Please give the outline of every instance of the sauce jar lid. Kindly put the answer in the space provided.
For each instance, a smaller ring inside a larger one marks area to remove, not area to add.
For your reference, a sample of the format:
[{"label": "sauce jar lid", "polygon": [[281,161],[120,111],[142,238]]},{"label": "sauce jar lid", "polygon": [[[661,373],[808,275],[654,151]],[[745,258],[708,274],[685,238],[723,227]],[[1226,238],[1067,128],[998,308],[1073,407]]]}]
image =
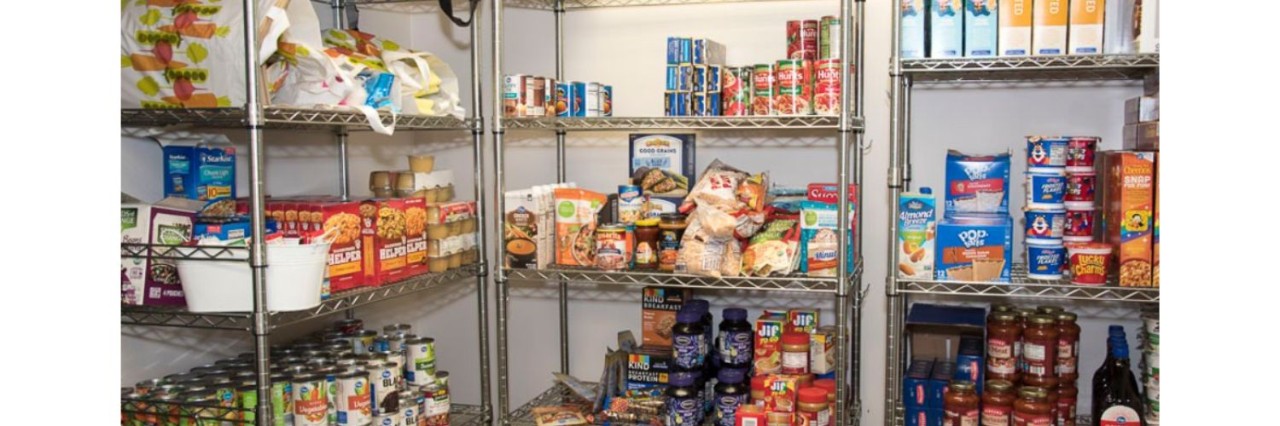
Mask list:
[{"label": "sauce jar lid", "polygon": [[722,312],[723,320],[732,321],[746,321],[747,313],[746,309],[740,308],[725,308]]},{"label": "sauce jar lid", "polygon": [[810,338],[809,334],[800,332],[784,332],[781,338],[781,343],[784,345],[808,345],[810,342]]},{"label": "sauce jar lid", "polygon": [[634,221],[637,227],[654,227],[659,225],[660,219],[658,218],[647,218]]},{"label": "sauce jar lid", "polygon": [[1037,314],[1029,317],[1028,320],[1031,324],[1042,325],[1046,325],[1053,324],[1056,322],[1053,317],[1047,315],[1043,315]]},{"label": "sauce jar lid", "polygon": [[702,314],[690,305],[684,305],[686,306],[677,312],[676,320],[680,323],[696,323],[700,322]]},{"label": "sauce jar lid", "polygon": [[993,321],[1012,322],[1016,320],[1017,316],[1014,312],[1004,311],[999,312],[995,312],[992,316]]},{"label": "sauce jar lid", "polygon": [[827,393],[829,392],[825,389],[814,386],[816,387],[801,388],[798,392],[798,400],[802,403],[828,403]]},{"label": "sauce jar lid", "polygon": [[1057,314],[1056,319],[1059,321],[1064,321],[1073,322],[1077,320],[1077,314],[1070,312],[1062,312]]},{"label": "sauce jar lid", "polygon": [[696,380],[696,376],[688,372],[677,372],[672,374],[669,380],[669,384],[674,387],[689,387],[693,386]]},{"label": "sauce jar lid", "polygon": [[1040,306],[1037,306],[1036,311],[1042,314],[1054,314],[1065,311],[1062,308],[1057,306],[1044,305]]},{"label": "sauce jar lid", "polygon": [[1014,305],[1006,303],[999,303],[1001,304],[996,304],[992,306],[992,312],[1010,312],[1014,311],[1015,307]]},{"label": "sauce jar lid", "polygon": [[1023,398],[1034,399],[1043,399],[1047,398],[1047,392],[1044,388],[1040,387],[1029,386],[1025,386],[1020,388],[1018,392],[1019,396]]},{"label": "sauce jar lid", "polygon": [[722,383],[733,384],[740,384],[744,379],[745,375],[745,371],[741,369],[725,368],[718,371],[717,376],[718,381]]},{"label": "sauce jar lid", "polygon": [[975,385],[973,382],[965,380],[959,380],[951,382],[949,385],[950,390],[954,392],[971,392],[975,391]]},{"label": "sauce jar lid", "polygon": [[691,309],[697,310],[700,314],[704,314],[710,312],[710,304],[708,300],[702,299],[692,299],[685,305],[693,307]]},{"label": "sauce jar lid", "polygon": [[684,222],[686,215],[678,213],[664,213],[660,215],[661,220],[665,222],[672,221],[677,221]]},{"label": "sauce jar lid", "polygon": [[987,391],[1004,392],[1010,392],[1013,388],[1013,383],[1009,381],[1003,380],[989,380],[985,383],[985,387]]}]

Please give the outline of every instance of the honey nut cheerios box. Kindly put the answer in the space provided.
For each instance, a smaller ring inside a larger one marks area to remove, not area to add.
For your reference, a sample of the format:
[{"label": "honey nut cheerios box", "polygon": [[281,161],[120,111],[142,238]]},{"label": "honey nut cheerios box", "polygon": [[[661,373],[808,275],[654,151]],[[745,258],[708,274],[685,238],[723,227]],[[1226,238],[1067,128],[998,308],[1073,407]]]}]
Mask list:
[{"label": "honey nut cheerios box", "polygon": [[365,286],[378,286],[400,280],[405,276],[407,251],[405,240],[405,204],[403,199],[397,198],[363,200],[360,204],[361,233],[364,244],[364,268]]},{"label": "honey nut cheerios box", "polygon": [[1155,184],[1155,153],[1139,151],[1109,151],[1100,153],[1104,158],[1100,163],[1107,188],[1102,202],[1104,229],[1104,241],[1113,247],[1114,259],[1112,263],[1114,271],[1118,271],[1119,285],[1123,287],[1153,287],[1153,258],[1154,230],[1153,215]]}]

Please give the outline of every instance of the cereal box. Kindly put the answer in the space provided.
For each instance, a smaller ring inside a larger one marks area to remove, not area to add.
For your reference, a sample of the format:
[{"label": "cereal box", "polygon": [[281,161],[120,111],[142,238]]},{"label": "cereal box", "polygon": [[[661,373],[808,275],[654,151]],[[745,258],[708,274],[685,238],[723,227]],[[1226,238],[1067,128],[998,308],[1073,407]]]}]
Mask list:
[{"label": "cereal box", "polygon": [[904,59],[912,59],[925,58],[925,19],[926,13],[925,0],[901,0],[900,10],[901,48],[900,57]]},{"label": "cereal box", "polygon": [[376,286],[397,281],[405,276],[407,249],[405,243],[406,222],[404,200],[396,198],[367,200],[360,203],[365,261],[364,277],[366,286]]},{"label": "cereal box", "polygon": [[1133,151],[1111,151],[1102,153],[1105,157],[1107,190],[1103,202],[1105,230],[1105,241],[1114,247],[1117,259],[1113,263],[1119,270],[1119,285],[1129,287],[1152,287],[1153,237],[1152,217],[1154,202],[1155,154],[1151,152]]},{"label": "cereal box", "polygon": [[1026,56],[1031,54],[1032,40],[1032,22],[1033,0],[1002,0],[997,7],[999,14],[998,48],[999,56]]},{"label": "cereal box", "polygon": [[556,264],[571,266],[595,266],[595,234],[597,214],[604,207],[607,197],[603,194],[576,188],[559,188],[554,190],[555,236]]},{"label": "cereal box", "polygon": [[1067,44],[1067,28],[1069,9],[1068,0],[1038,0],[1034,2],[1032,43],[1034,55],[1061,55],[1066,52]]},{"label": "cereal box", "polygon": [[1013,233],[1012,220],[1006,215],[958,215],[945,217],[938,223],[937,232],[938,251],[935,259],[937,279],[953,281],[1009,282],[1012,262],[1012,237]]},{"label": "cereal box", "polygon": [[332,229],[336,229],[328,256],[325,285],[333,293],[352,289],[364,285],[364,263],[365,255],[362,249],[362,223],[360,203],[354,202],[325,202],[319,204],[321,214],[323,231],[327,232]]},{"label": "cereal box", "polygon": [[1155,185],[1153,189],[1153,256],[1152,264],[1153,263],[1152,277],[1153,287],[1160,287],[1159,275],[1160,257],[1160,210],[1159,203],[1160,199],[1159,192],[1159,187],[1160,181],[1159,174],[1161,165],[1158,151],[1155,155],[1156,170],[1155,168]]},{"label": "cereal box", "polygon": [[405,259],[406,267],[405,276],[417,275],[428,272],[426,227],[427,223],[427,213],[425,199],[418,197],[404,198],[405,234]]},{"label": "cereal box", "polygon": [[810,372],[817,375],[825,374],[834,372],[835,366],[835,340],[837,336],[837,327],[833,326],[825,326],[817,328],[811,335],[810,344]]},{"label": "cereal box", "polygon": [[668,347],[655,347],[643,345],[634,351],[628,354],[628,361],[626,373],[626,389],[645,389],[668,384],[669,375],[674,366],[672,362],[672,350]]},{"label": "cereal box", "polygon": [[963,56],[963,17],[964,19],[962,0],[930,0],[929,31],[930,35],[929,58],[951,58]]},{"label": "cereal box", "polygon": [[754,360],[754,375],[776,374],[781,372],[781,336],[787,325],[787,314],[783,312],[765,310],[755,323]]},{"label": "cereal box", "polygon": [[801,332],[811,334],[818,328],[819,315],[817,310],[809,309],[790,309],[787,313],[788,320],[786,330],[788,332]]},{"label": "cereal box", "polygon": [[651,196],[674,197],[682,197],[688,194],[690,182],[695,180],[695,134],[630,134],[629,168],[634,184],[640,186],[643,194]]},{"label": "cereal box", "polygon": [[691,294],[688,289],[681,289],[657,287],[644,287],[642,297],[642,345],[651,347],[668,348],[672,345],[672,333],[671,329],[676,323],[676,314],[686,301],[690,300]]},{"label": "cereal box", "polygon": [[188,146],[170,145],[163,148],[164,162],[163,166],[164,180],[164,194],[168,197],[178,197],[204,201],[210,201],[226,198],[236,198],[236,162],[235,147],[227,145],[212,145]]},{"label": "cereal box", "polygon": [[964,57],[987,57],[996,56],[998,21],[997,4],[995,0],[963,0],[965,12],[964,19]]},{"label": "cereal box", "polygon": [[[180,245],[192,237],[193,224],[197,213],[203,206],[203,202],[174,197],[170,197],[154,204],[134,203],[121,204],[121,242],[132,244]],[[145,257],[121,257],[122,303],[130,305],[184,305],[185,301],[175,262],[171,260],[152,259]],[[133,249],[146,253],[148,248]]]},{"label": "cereal box", "polygon": [[796,411],[797,399],[799,384],[797,378],[793,376],[777,374],[771,374],[765,379],[766,393],[764,400],[765,412],[785,412],[792,413]]},{"label": "cereal box", "polygon": [[1101,54],[1103,50],[1103,37],[1106,0],[1070,0],[1068,47],[1068,54]]},{"label": "cereal box", "polygon": [[980,156],[968,155],[953,150],[948,152],[946,162],[946,171],[947,187],[945,197],[945,212],[947,216],[957,213],[1008,213],[1008,202],[1010,171],[1010,153]]},{"label": "cereal box", "polygon": [[919,193],[903,193],[900,198],[898,224],[897,249],[901,250],[899,256],[898,274],[900,278],[920,278],[927,279],[933,276],[934,264],[936,221],[935,199],[930,188],[922,186]]}]

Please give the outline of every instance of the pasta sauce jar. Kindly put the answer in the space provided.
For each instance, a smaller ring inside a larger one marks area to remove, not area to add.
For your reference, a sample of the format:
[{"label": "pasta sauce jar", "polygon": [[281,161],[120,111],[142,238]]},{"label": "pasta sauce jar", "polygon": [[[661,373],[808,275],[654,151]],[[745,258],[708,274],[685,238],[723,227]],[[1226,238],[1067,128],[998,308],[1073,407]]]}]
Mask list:
[{"label": "pasta sauce jar", "polygon": [[1078,347],[1081,329],[1076,322],[1077,318],[1076,314],[1068,312],[1061,312],[1056,315],[1058,333],[1057,344],[1057,356],[1055,366],[1055,372],[1059,379],[1061,385],[1068,383],[1074,384],[1078,377]]},{"label": "pasta sauce jar", "polygon": [[948,426],[973,426],[978,424],[979,418],[979,408],[980,400],[976,393],[974,383],[969,381],[953,381],[944,396],[944,416],[943,425]]},{"label": "pasta sauce jar", "polygon": [[991,380],[1002,380],[1015,383],[1020,379],[1016,366],[1017,358],[1014,348],[1021,336],[1021,329],[1016,322],[1016,315],[1012,312],[994,312],[991,316],[987,328],[987,336],[986,379]]},{"label": "pasta sauce jar", "polygon": [[1010,425],[1013,405],[1016,398],[1013,393],[1013,383],[1005,380],[987,380],[982,397],[981,420],[981,426],[1006,426]]},{"label": "pasta sauce jar", "polygon": [[1023,351],[1026,369],[1022,378],[1024,383],[1031,386],[1051,388],[1057,384],[1058,380],[1054,372],[1058,345],[1058,331],[1056,321],[1053,317],[1038,314],[1029,316],[1028,325],[1023,334]]},{"label": "pasta sauce jar", "polygon": [[1013,425],[1018,426],[1051,426],[1055,423],[1052,414],[1052,408],[1048,401],[1046,392],[1044,388],[1030,386],[1019,389],[1019,398],[1014,402]]}]

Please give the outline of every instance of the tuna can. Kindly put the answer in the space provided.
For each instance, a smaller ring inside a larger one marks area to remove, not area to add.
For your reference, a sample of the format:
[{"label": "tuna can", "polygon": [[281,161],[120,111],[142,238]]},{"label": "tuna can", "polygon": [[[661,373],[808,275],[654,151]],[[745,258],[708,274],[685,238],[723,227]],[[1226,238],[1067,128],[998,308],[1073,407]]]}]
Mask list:
[{"label": "tuna can", "polygon": [[707,85],[708,75],[708,66],[704,65],[693,65],[692,91],[696,94],[699,93],[704,93],[708,91]]},{"label": "tuna can", "polygon": [[503,93],[503,107],[504,117],[518,117],[523,115],[525,102],[525,75],[519,74],[510,75],[504,76]]},{"label": "tuna can", "polygon": [[292,385],[292,394],[294,413],[294,426],[325,426],[329,424],[327,413],[328,400],[326,383],[323,375],[317,374],[302,374],[293,377],[291,381]]},{"label": "tuna can", "polygon": [[751,107],[751,115],[761,116],[772,115],[774,110],[773,99],[775,91],[774,83],[775,75],[775,64],[755,64],[752,80],[752,87],[753,93]]},{"label": "tuna can", "polygon": [[613,87],[610,85],[601,85],[601,116],[608,117],[613,117]]},{"label": "tuna can", "polygon": [[352,335],[356,334],[363,329],[364,325],[363,321],[360,319],[353,319],[344,319],[335,321],[335,330],[344,333],[342,334]]},{"label": "tuna can", "polygon": [[587,87],[587,83],[581,82],[571,82],[570,105],[570,116],[575,117],[583,117],[587,116],[587,106],[585,102]]},{"label": "tuna can", "polygon": [[691,98],[692,100],[692,110],[690,115],[695,116],[704,116],[708,115],[707,102],[708,95],[704,93],[693,93]]},{"label": "tuna can", "polygon": [[556,115],[558,117],[566,117],[570,116],[570,106],[572,85],[565,82],[557,82],[555,99]]},{"label": "tuna can", "polygon": [[819,45],[818,60],[833,59],[840,59],[842,54],[841,31],[841,20],[832,16],[825,16],[821,18],[819,33]]},{"label": "tuna can", "polygon": [[706,80],[706,91],[710,93],[719,93],[722,89],[722,79],[724,68],[722,65],[707,65]]},{"label": "tuna can", "polygon": [[584,95],[586,117],[601,117],[601,88],[599,83],[593,82],[589,82],[586,86],[586,91]]},{"label": "tuna can", "polygon": [[338,395],[336,399],[337,411],[337,424],[342,425],[364,426],[368,424],[372,418],[370,386],[368,380],[368,372],[359,369],[352,372],[348,372],[338,376],[337,387]]},{"label": "tuna can", "polygon": [[686,92],[668,92],[664,94],[664,115],[675,117],[689,116],[690,108],[690,94]]},{"label": "tuna can", "polygon": [[429,337],[421,337],[410,341],[406,340],[407,350],[406,380],[408,384],[420,386],[433,383],[435,379],[435,360],[436,362],[434,339]]}]

